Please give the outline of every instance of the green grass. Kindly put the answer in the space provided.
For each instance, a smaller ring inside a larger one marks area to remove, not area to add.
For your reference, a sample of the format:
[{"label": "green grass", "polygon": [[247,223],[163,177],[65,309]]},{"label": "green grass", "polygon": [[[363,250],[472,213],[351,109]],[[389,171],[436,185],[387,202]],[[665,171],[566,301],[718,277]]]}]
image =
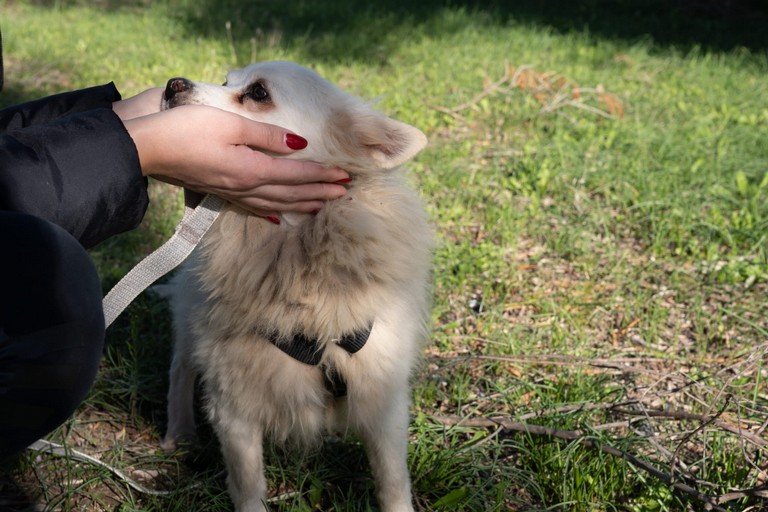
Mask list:
[{"label": "green grass", "polygon": [[[619,448],[712,496],[765,483],[767,449],[749,440],[768,438],[761,428],[768,412],[768,307],[768,105],[766,12],[754,2],[659,1],[517,2],[308,2],[169,0],[27,2],[16,0],[4,3],[2,24],[7,81],[0,103],[7,104],[63,90],[114,81],[126,97],[179,74],[217,83],[228,69],[256,60],[289,59],[311,66],[356,95],[376,99],[381,110],[423,129],[432,142],[410,167],[436,227],[440,244],[435,255],[434,328],[423,368],[415,378],[410,466],[419,510],[638,511],[706,510],[704,505],[622,460],[579,442],[497,429],[450,425],[450,418],[502,417],[561,430],[578,430],[598,444]],[[12,473],[23,492],[54,510],[230,510],[216,439],[202,424],[202,442],[184,455],[167,458],[156,449],[163,429],[170,337],[167,307],[159,299],[141,297],[110,330],[102,372],[87,402],[70,422],[52,435],[134,474],[136,470],[160,472],[148,485],[172,491],[169,496],[153,497],[136,492],[108,472],[76,462],[28,454]],[[373,486],[360,445],[354,439],[302,457],[273,451],[269,457],[269,486],[284,497],[273,505],[278,510],[376,510]],[[107,289],[136,262],[169,235],[181,209],[174,189],[152,184],[153,204],[142,227],[93,250]],[[723,503],[724,510],[739,511],[762,506],[758,497]],[[646,415],[653,412],[699,414],[699,420]],[[740,424],[752,438],[727,429]],[[629,402],[621,411],[608,405]]]}]

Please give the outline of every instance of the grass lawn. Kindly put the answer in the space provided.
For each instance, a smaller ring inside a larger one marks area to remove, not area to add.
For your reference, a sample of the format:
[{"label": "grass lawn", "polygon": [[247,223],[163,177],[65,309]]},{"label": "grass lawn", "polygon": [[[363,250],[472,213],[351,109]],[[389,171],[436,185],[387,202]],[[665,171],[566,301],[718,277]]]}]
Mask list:
[{"label": "grass lawn", "polygon": [[[309,66],[357,95],[377,100],[380,109],[425,131],[431,144],[410,167],[436,227],[440,243],[435,255],[433,332],[422,369],[415,377],[409,460],[418,510],[610,511],[767,510],[768,492],[768,150],[768,11],[757,1],[710,2],[705,0],[545,2],[413,2],[180,0],[6,1],[0,9],[6,72],[2,106],[59,91],[114,81],[125,97],[178,75],[220,83],[227,70],[255,60],[290,59]],[[109,470],[70,459],[26,452],[0,495],[1,510],[94,510],[230,511],[216,439],[203,422],[200,445],[183,454],[164,456],[158,446],[164,428],[171,327],[164,302],[144,295],[110,329],[101,373],[87,402],[50,439],[95,456],[162,495],[139,492]],[[327,442],[322,452],[300,455],[270,451],[268,476],[275,510],[378,510],[361,444],[353,440]],[[152,182],[153,205],[140,229],[100,245],[93,251],[107,290],[135,263],[170,235],[182,209],[175,189]]]}]

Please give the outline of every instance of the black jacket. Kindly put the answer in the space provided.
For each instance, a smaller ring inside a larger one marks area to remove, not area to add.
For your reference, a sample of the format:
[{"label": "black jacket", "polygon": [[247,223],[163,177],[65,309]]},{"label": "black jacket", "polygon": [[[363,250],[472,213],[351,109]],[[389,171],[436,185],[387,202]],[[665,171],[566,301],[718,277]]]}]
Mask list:
[{"label": "black jacket", "polygon": [[0,110],[0,209],[28,213],[48,220],[62,227],[78,239],[83,246],[90,247],[115,234],[135,228],[143,217],[148,204],[146,179],[142,176],[136,147],[121,121],[112,109],[112,102],[119,100],[120,94],[112,83],[106,85],[60,94]]}]

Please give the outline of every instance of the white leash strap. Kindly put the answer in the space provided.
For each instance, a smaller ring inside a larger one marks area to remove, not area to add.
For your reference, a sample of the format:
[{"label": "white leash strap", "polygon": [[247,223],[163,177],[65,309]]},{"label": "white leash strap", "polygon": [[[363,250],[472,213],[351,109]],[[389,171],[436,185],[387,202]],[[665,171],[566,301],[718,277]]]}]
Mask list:
[{"label": "white leash strap", "polygon": [[[135,490],[145,494],[157,496],[164,496],[172,494],[173,491],[162,491],[151,489],[137,482],[115,467],[84,453],[69,449],[62,445],[44,439],[40,439],[27,448],[42,453],[48,453],[52,455],[60,456],[75,460],[92,464],[104,468],[111,472]],[[189,489],[202,485],[202,481],[189,487]]]},{"label": "white leash strap", "polygon": [[[92,464],[105,469],[109,471],[135,490],[148,495],[157,496],[167,496],[178,493],[183,493],[200,487],[207,484],[207,481],[198,481],[180,489],[162,490],[152,489],[141,484],[116,467],[106,463],[94,457],[78,451],[69,448],[63,445],[42,439],[32,444],[29,449],[42,453],[47,453],[56,456],[65,457],[69,459]],[[299,491],[290,491],[268,499],[267,503],[275,503],[287,500],[301,494]],[[210,477],[210,480],[218,479],[227,473],[225,469]]]},{"label": "white leash strap", "polygon": [[109,326],[138,295],[158,279],[173,269],[186,259],[216,219],[225,200],[208,193],[199,202],[199,195],[185,191],[185,211],[183,217],[177,226],[174,235],[160,247],[145,258],[139,263],[115,285],[103,299],[103,306],[106,326]]}]

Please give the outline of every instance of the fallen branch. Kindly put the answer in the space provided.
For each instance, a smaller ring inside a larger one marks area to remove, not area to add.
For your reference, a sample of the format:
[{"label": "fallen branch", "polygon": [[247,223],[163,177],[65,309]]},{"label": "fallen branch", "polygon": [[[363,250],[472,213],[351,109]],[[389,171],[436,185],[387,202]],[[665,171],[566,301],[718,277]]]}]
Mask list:
[{"label": "fallen branch", "polygon": [[613,412],[622,414],[665,418],[684,421],[712,422],[717,427],[737,435],[762,448],[768,447],[768,442],[752,432],[743,429],[717,417],[713,418],[708,416],[681,411],[640,410],[635,410],[625,409],[617,407],[612,409]]},{"label": "fallen branch", "polygon": [[680,459],[677,454],[687,442],[698,432],[704,430],[707,426],[716,422],[722,415],[728,407],[730,400],[726,398],[725,402],[717,413],[704,421],[691,432],[690,432],[679,442],[677,447],[673,453],[671,460],[670,473],[674,476],[676,468],[676,464]]},{"label": "fallen branch", "polygon": [[566,405],[554,408],[544,409],[518,416],[518,421],[524,421],[529,419],[548,415],[561,413],[580,412],[598,410],[614,410],[619,407],[639,404],[639,402],[635,400],[628,401],[617,403],[590,403]]},{"label": "fallen branch", "polygon": [[568,405],[529,413],[519,416],[517,420],[522,421],[556,413],[581,412],[597,410],[609,410],[614,413],[634,416],[653,417],[684,421],[695,421],[700,422],[705,426],[710,423],[717,427],[734,434],[757,446],[764,448],[768,447],[768,442],[755,433],[751,432],[720,418],[722,413],[714,416],[708,416],[681,411],[667,411],[643,409],[638,410],[623,408],[627,406],[641,404],[636,399],[618,403],[591,403]]},{"label": "fallen branch", "polygon": [[631,454],[589,438],[581,430],[562,430],[544,426],[521,423],[505,417],[478,417],[472,418],[448,415],[449,416],[431,416],[432,420],[442,425],[449,426],[459,426],[473,428],[502,428],[506,431],[549,437],[578,442],[587,447],[599,450],[604,453],[621,458],[636,467],[652,475],[672,488],[690,496],[703,503],[706,510],[726,512],[719,504],[744,497],[768,495],[765,486],[726,494],[718,497],[713,497],[703,493],[685,483],[674,481],[672,476],[668,475],[651,464]]},{"label": "fallen branch", "polygon": [[722,504],[731,501],[748,497],[768,498],[768,485],[763,485],[749,489],[735,491],[724,494],[717,497],[716,500],[718,504]]}]

